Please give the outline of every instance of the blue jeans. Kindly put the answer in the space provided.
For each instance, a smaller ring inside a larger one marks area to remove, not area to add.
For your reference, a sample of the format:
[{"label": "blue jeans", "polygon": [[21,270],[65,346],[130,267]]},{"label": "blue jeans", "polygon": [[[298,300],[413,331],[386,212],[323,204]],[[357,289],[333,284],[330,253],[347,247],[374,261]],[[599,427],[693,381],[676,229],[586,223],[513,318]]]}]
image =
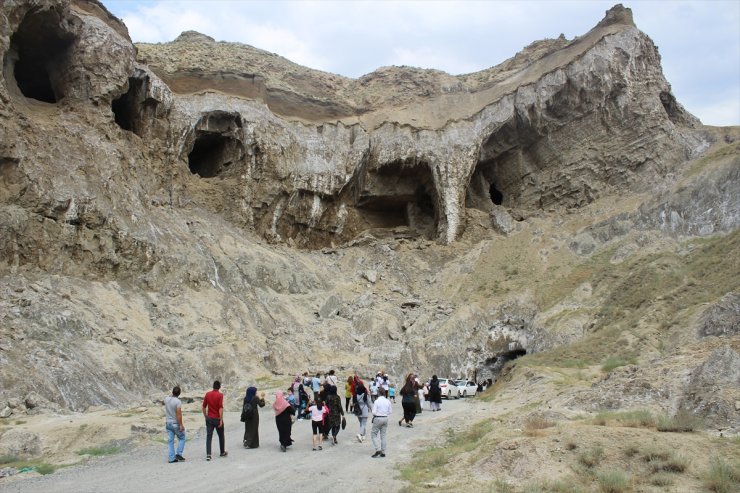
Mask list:
[{"label": "blue jeans", "polygon": [[[182,456],[186,440],[186,436],[184,431],[179,431],[179,425],[176,423],[166,423],[166,429],[168,433],[168,445],[169,461],[173,463],[176,454]],[[178,439],[178,445],[177,452],[175,452],[174,443],[175,435]]]}]

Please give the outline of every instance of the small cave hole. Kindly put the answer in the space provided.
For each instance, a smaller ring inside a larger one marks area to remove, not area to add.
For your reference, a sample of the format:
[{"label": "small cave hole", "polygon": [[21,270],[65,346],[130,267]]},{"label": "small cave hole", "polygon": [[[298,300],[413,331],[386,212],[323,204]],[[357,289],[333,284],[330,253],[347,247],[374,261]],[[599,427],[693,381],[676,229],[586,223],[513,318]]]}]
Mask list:
[{"label": "small cave hole", "polygon": [[503,196],[502,192],[497,189],[494,183],[491,183],[489,191],[490,197],[494,205],[501,205],[503,202]]},{"label": "small cave hole", "polygon": [[216,133],[206,132],[198,136],[188,157],[189,168],[192,173],[198,175],[203,178],[211,178],[219,175],[234,163],[242,159],[243,145],[235,138]]},{"label": "small cave hole", "polygon": [[139,126],[140,118],[140,110],[144,100],[144,91],[145,81],[131,76],[129,79],[129,90],[111,103],[115,121],[122,129],[133,132],[140,136],[140,130]]},{"label": "small cave hole", "polygon": [[492,357],[486,359],[482,367],[477,372],[482,378],[493,378],[495,381],[506,363],[522,356],[526,355],[527,351],[520,348],[499,353]]},{"label": "small cave hole", "polygon": [[64,78],[70,62],[70,51],[75,38],[72,34],[62,31],[60,15],[54,10],[29,13],[23,20],[15,33],[11,37],[10,46],[4,61],[6,77],[12,72],[19,91],[27,98],[49,103],[56,103],[65,96],[65,87]]}]

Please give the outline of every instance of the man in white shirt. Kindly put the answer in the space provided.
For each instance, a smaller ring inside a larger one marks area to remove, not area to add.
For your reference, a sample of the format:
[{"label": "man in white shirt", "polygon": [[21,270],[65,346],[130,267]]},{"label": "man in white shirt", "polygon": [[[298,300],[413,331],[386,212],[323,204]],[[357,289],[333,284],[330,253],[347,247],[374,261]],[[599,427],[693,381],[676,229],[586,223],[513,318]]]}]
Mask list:
[{"label": "man in white shirt", "polygon": [[372,406],[373,419],[372,420],[372,439],[373,445],[376,451],[372,456],[374,458],[381,457],[385,457],[386,443],[386,436],[389,418],[392,413],[392,407],[390,402],[386,397],[386,391],[382,387],[377,390],[379,395]]}]

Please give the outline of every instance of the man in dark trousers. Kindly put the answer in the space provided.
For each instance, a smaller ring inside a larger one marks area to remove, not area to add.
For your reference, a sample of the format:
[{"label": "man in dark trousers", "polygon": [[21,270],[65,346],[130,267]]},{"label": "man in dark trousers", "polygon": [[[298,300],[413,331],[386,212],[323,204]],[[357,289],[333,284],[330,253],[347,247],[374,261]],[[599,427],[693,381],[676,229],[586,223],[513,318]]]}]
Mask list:
[{"label": "man in dark trousers", "polygon": [[223,403],[223,395],[219,390],[221,386],[220,381],[216,380],[213,384],[213,390],[208,392],[205,396],[203,400],[202,410],[206,421],[207,434],[206,441],[206,460],[211,461],[211,447],[214,428],[216,430],[219,439],[220,457],[225,457],[229,454],[225,449],[225,443],[223,413],[224,412]]}]

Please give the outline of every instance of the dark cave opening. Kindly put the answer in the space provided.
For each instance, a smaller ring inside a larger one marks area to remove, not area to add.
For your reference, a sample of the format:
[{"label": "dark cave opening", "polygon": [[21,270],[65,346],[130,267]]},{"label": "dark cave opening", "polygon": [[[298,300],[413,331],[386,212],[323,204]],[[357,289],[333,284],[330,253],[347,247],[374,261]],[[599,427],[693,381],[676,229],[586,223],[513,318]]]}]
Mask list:
[{"label": "dark cave opening", "polygon": [[491,378],[495,381],[506,363],[523,356],[527,354],[526,349],[519,348],[498,353],[496,355],[485,360],[483,364],[476,372],[478,378]]},{"label": "dark cave opening", "polygon": [[368,173],[364,178],[362,191],[356,199],[356,206],[368,228],[389,228],[405,226],[424,236],[433,237],[436,230],[437,216],[433,178],[429,167],[424,163],[408,164],[401,162],[394,162]]},{"label": "dark cave opening", "polygon": [[494,183],[491,183],[489,190],[489,194],[492,202],[496,205],[502,205],[503,201],[503,196],[502,192],[497,189]]},{"label": "dark cave opening", "polygon": [[28,13],[11,38],[10,49],[6,54],[4,63],[6,79],[12,73],[19,90],[27,98],[49,103],[58,103],[65,95],[65,87],[64,78],[70,62],[70,53],[75,37],[61,29],[61,18],[55,10]]},{"label": "dark cave opening", "polygon": [[139,120],[140,122],[140,111],[144,100],[145,80],[133,77],[128,78],[129,88],[127,92],[112,102],[112,109],[115,121],[122,129],[133,132],[140,136]]},{"label": "dark cave opening", "polygon": [[243,154],[243,146],[241,142],[232,137],[218,133],[204,132],[197,137],[192,150],[188,156],[189,169],[194,174],[196,174],[203,178],[211,178],[217,176],[226,170],[234,163],[240,160]]}]

